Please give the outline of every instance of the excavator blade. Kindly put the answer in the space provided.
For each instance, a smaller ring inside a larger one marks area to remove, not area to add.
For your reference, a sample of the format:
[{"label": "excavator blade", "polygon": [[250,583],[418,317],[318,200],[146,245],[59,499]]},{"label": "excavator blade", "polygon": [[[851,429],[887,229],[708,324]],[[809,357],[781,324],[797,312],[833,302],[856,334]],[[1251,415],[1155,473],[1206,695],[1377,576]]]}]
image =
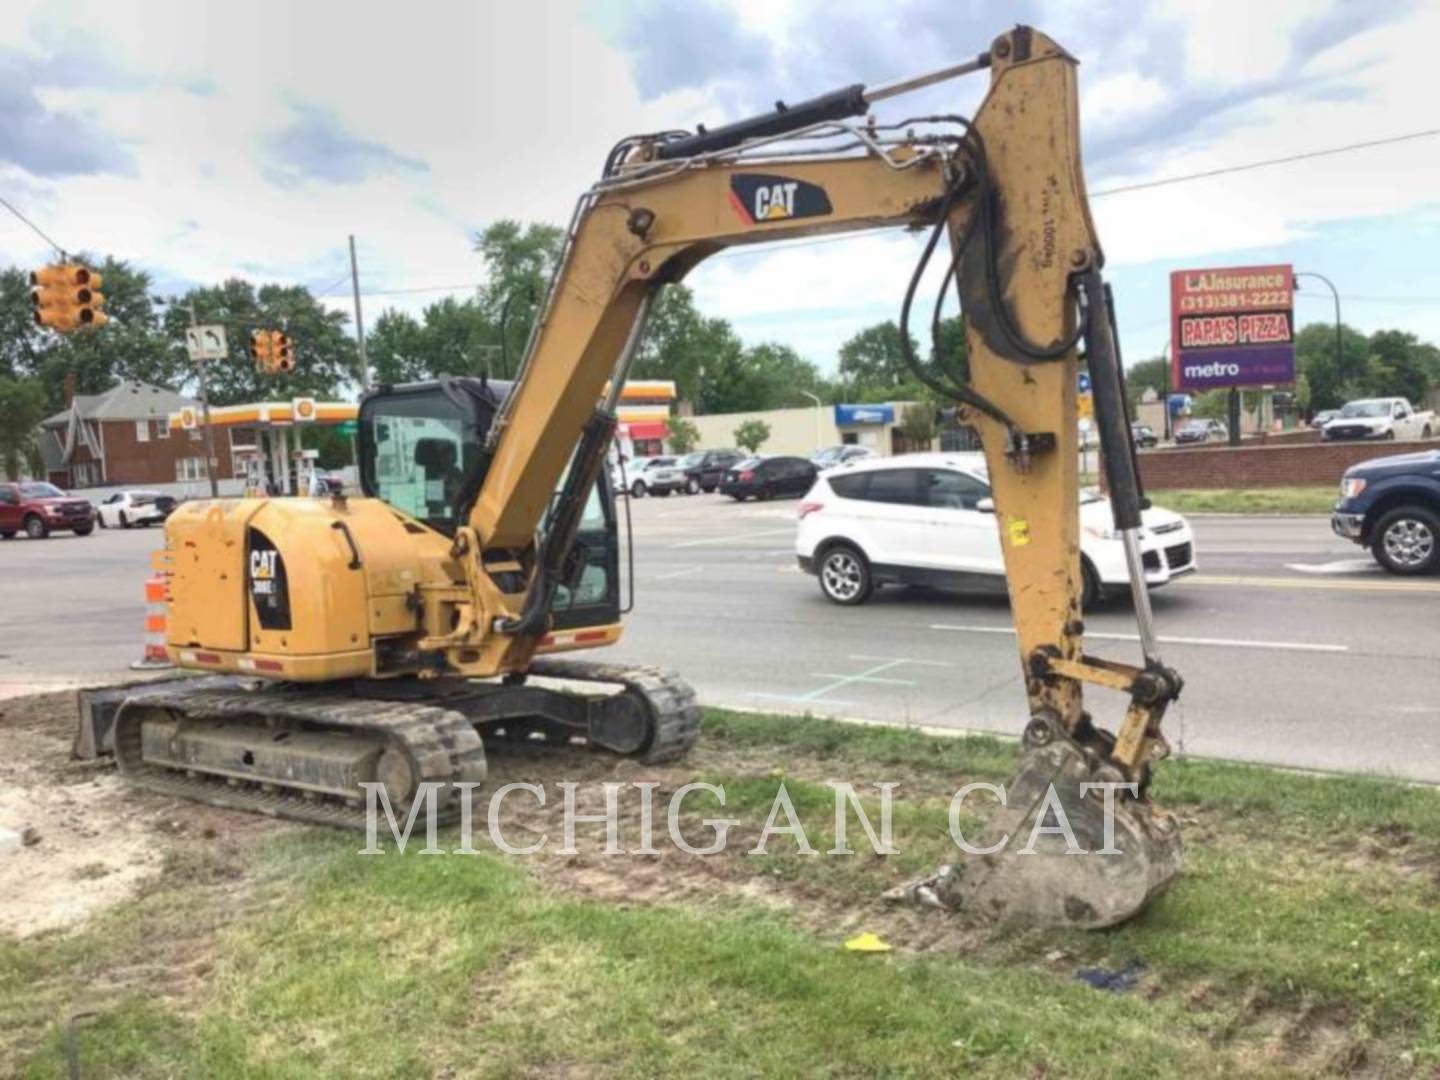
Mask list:
[{"label": "excavator blade", "polygon": [[945,866],[932,878],[897,889],[889,897],[975,914],[990,920],[1058,928],[1099,929],[1132,919],[1173,880],[1181,866],[1181,837],[1174,817],[1119,788],[1104,789],[1122,781],[1116,770],[1058,731],[1044,745],[1034,745],[1029,732],[1018,775],[1004,787],[1004,805],[989,817],[978,838],[966,840],[972,849],[989,853],[967,855],[957,864]]}]

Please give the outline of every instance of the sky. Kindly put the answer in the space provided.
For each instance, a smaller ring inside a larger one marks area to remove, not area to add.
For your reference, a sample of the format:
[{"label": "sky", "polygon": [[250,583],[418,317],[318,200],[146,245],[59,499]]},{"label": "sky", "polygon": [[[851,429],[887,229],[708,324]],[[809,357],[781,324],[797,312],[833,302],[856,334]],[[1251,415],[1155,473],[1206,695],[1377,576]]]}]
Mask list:
[{"label": "sky", "polygon": [[[1440,44],[1440,4],[1389,0],[1154,0],[1130,3],[973,0],[635,0],[427,3],[8,0],[0,38],[0,193],[64,247],[112,253],[147,270],[161,294],[235,275],[304,285],[349,310],[347,235],[356,234],[367,324],[388,305],[415,312],[446,295],[464,295],[484,278],[472,236],[499,217],[564,223],[622,135],[724,122],[855,82],[874,85],[971,57],[1017,20],[1046,31],[1080,60],[1082,150],[1094,212],[1116,298],[1126,360],[1158,355],[1168,337],[1168,275],[1172,270],[1288,262],[1336,283],[1347,322],[1367,331],[1394,326],[1440,342],[1440,136],[1138,190],[1112,189],[1440,128],[1427,44]],[[842,342],[865,325],[896,316],[920,243],[913,235],[873,233],[847,239],[724,252],[688,277],[704,312],[729,319],[747,343],[783,341],[828,371]],[[974,112],[988,85],[983,73],[876,106],[881,121],[936,110]],[[0,264],[36,265],[49,259],[48,246],[13,217],[0,211]],[[1297,322],[1333,319],[1331,294],[1315,279],[1302,279]]]}]

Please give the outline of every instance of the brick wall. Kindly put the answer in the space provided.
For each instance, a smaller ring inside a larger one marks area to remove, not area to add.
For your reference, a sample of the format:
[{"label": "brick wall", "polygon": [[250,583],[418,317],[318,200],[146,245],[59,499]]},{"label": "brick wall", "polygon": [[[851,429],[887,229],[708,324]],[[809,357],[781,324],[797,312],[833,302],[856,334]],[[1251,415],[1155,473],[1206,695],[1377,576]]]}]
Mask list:
[{"label": "brick wall", "polygon": [[[176,462],[182,458],[205,458],[203,431],[168,430],[165,418],[139,422],[148,424],[148,441],[139,441],[136,420],[107,420],[100,423],[105,463],[105,483],[109,485],[137,485],[173,482],[177,481]],[[232,478],[232,460],[228,430],[217,428],[215,435],[215,453],[219,460],[216,476],[220,480]],[[161,431],[168,431],[168,438],[159,438]],[[192,434],[201,436],[192,440]]]},{"label": "brick wall", "polygon": [[1147,490],[1182,489],[1231,489],[1338,484],[1347,467],[1373,458],[1440,448],[1440,443],[1431,440],[1399,442],[1313,443],[1290,444],[1280,443],[1240,447],[1216,446],[1144,451],[1139,456],[1143,485]]}]

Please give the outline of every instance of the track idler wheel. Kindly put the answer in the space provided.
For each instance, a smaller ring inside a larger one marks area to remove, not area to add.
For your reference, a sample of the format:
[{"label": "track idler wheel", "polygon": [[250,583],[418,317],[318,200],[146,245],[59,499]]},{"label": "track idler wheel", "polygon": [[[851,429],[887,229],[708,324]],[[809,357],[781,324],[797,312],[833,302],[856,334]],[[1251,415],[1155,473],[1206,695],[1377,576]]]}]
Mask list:
[{"label": "track idler wheel", "polygon": [[[942,867],[935,877],[894,890],[886,897],[975,914],[990,920],[1045,927],[1095,929],[1116,925],[1135,916],[1176,877],[1181,865],[1181,838],[1174,817],[1118,787],[1099,787],[1124,783],[1120,770],[1075,742],[1054,717],[1037,717],[1026,731],[1020,769],[1004,790],[1004,805],[991,814],[975,839],[965,838],[970,848],[987,854],[963,854],[958,863]],[[965,802],[979,811],[988,793],[974,792]]]}]

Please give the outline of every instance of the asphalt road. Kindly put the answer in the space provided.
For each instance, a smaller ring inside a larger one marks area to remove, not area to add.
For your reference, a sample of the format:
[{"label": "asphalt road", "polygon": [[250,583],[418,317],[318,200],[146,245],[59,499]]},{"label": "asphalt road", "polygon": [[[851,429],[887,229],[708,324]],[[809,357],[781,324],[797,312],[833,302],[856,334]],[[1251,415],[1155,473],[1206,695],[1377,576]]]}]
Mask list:
[{"label": "asphalt road", "polygon": [[[1333,537],[1321,517],[1194,517],[1201,572],[1152,594],[1166,660],[1187,678],[1185,694],[1166,720],[1173,743],[1184,752],[1323,769],[1376,770],[1440,783],[1440,578],[1401,580],[1385,575],[1356,547]],[[1017,734],[1026,720],[1018,657],[1004,600],[887,587],[861,608],[841,608],[823,599],[814,580],[796,570],[793,554],[794,502],[736,504],[715,495],[634,501],[637,606],[621,644],[595,656],[662,663],[682,671],[709,704]],[[8,602],[0,606],[0,697],[52,686],[115,681],[140,654],[147,554],[162,541],[158,530],[107,531],[88,536],[0,542],[0,569]],[[1091,652],[1119,659],[1139,658],[1128,607],[1117,603],[1087,617]],[[1110,725],[1122,711],[1120,698],[1096,690],[1091,710]]]}]

